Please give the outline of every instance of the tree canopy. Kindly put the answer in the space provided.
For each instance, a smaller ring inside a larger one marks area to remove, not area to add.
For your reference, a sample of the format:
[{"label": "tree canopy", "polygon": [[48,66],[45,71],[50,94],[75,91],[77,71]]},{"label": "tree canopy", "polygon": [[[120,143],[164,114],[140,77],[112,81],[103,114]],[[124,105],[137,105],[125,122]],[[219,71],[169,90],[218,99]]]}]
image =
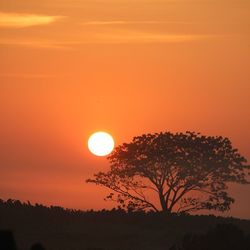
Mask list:
[{"label": "tree canopy", "polygon": [[100,172],[94,175],[94,179],[89,179],[86,181],[92,183],[109,188],[111,192],[105,199],[117,201],[119,206],[131,210],[148,210],[184,213],[203,209],[223,211],[229,210],[234,200],[228,193],[228,183],[231,182],[243,184],[249,184],[247,177],[250,167],[245,159],[232,144],[229,139],[219,136],[206,136],[193,132],[180,133],[162,132],[161,133],[145,134],[133,138],[132,142],[119,145],[115,149],[108,157],[110,164],[110,170],[106,172]]}]

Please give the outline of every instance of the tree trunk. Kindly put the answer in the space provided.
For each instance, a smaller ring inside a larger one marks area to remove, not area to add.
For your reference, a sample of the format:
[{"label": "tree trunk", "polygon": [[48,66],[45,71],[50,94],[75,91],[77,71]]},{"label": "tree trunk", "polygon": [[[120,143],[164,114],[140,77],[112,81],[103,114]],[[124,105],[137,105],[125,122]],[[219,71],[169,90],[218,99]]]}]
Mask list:
[{"label": "tree trunk", "polygon": [[167,212],[168,210],[164,197],[163,193],[160,189],[159,192],[159,197],[162,210],[163,211]]}]

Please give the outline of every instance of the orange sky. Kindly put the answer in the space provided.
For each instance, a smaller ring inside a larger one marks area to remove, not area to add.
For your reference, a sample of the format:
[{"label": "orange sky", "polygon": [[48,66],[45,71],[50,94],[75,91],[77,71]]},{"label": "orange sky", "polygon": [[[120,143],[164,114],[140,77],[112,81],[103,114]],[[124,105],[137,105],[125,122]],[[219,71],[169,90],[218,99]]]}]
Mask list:
[{"label": "orange sky", "polygon": [[[6,199],[11,197],[22,200],[84,209],[110,207],[114,204],[104,202],[103,197],[107,190],[85,183],[85,179],[92,176],[95,172],[107,169],[108,164],[105,158],[99,158],[91,155],[86,148],[87,138],[95,130],[105,130],[112,133],[117,143],[129,142],[133,136],[148,132],[156,132],[168,130],[175,132],[190,130],[212,135],[228,136],[243,155],[250,159],[250,111],[249,107],[250,93],[250,48],[249,44],[250,2],[238,0],[106,0],[1,0],[0,7],[0,159],[0,197]],[[231,212],[226,214],[250,219],[250,186],[232,186],[231,191],[236,200]]]}]

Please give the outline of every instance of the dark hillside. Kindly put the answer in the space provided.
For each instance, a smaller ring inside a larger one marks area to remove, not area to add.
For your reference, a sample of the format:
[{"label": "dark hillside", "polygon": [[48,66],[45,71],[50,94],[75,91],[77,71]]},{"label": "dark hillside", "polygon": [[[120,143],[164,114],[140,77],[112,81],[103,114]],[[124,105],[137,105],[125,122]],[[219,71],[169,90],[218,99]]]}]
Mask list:
[{"label": "dark hillside", "polygon": [[89,249],[130,250],[166,250],[172,245],[183,237],[187,233],[204,233],[215,226],[219,223],[233,224],[247,234],[250,234],[250,221],[231,218],[227,218],[211,216],[193,216],[185,215],[179,216],[175,215],[167,216],[165,214],[147,213],[126,213],[122,210],[83,211],[77,210],[71,210],[53,206],[49,207],[37,204],[33,205],[14,200],[10,200],[6,201],[0,200],[0,229],[7,229],[12,230],[19,250],[24,250],[29,249],[31,245],[37,242],[41,242],[48,250],[81,250]]}]

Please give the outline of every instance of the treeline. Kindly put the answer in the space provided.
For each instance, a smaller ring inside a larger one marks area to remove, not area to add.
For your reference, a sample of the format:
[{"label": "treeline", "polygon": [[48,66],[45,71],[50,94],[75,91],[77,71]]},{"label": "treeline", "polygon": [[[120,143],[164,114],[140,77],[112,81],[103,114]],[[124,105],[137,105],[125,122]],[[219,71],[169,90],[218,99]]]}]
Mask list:
[{"label": "treeline", "polygon": [[119,215],[124,215],[128,214],[139,215],[153,214],[153,212],[149,212],[145,213],[144,211],[129,213],[124,210],[125,209],[118,208],[114,208],[110,210],[105,209],[99,210],[95,210],[91,209],[85,211],[77,209],[71,209],[65,208],[58,206],[46,206],[38,203],[32,204],[28,201],[27,202],[23,202],[19,200],[11,199],[6,200],[0,199],[0,209],[12,209],[31,210],[45,212],[60,214],[75,216],[79,216],[92,215],[92,214],[96,215],[100,214],[102,215],[106,214]]},{"label": "treeline", "polygon": [[207,220],[213,222],[214,221],[218,222],[239,223],[243,225],[246,225],[245,229],[250,231],[250,220],[238,219],[231,217],[224,217],[212,215],[195,215],[181,214],[183,215],[173,213],[168,215],[163,212],[159,212],[157,213],[153,211],[146,212],[142,211],[127,211],[121,208],[114,208],[110,210],[105,209],[99,210],[95,210],[91,209],[85,211],[77,209],[71,209],[65,208],[58,206],[47,206],[37,203],[33,204],[28,201],[27,202],[23,202],[19,200],[11,199],[6,200],[0,199],[0,210],[2,215],[5,212],[11,213],[14,212],[14,213],[18,212],[19,214],[28,212],[30,215],[35,214],[55,216],[68,217],[72,218],[77,217],[77,219],[82,218],[92,218],[96,217],[100,219],[101,218],[121,217],[125,220],[131,217],[136,218],[150,219],[151,218],[155,220],[159,219],[161,222],[163,218],[164,219],[171,220],[172,217],[174,221],[183,220],[187,220],[191,219],[193,222],[197,219],[198,220]]}]

